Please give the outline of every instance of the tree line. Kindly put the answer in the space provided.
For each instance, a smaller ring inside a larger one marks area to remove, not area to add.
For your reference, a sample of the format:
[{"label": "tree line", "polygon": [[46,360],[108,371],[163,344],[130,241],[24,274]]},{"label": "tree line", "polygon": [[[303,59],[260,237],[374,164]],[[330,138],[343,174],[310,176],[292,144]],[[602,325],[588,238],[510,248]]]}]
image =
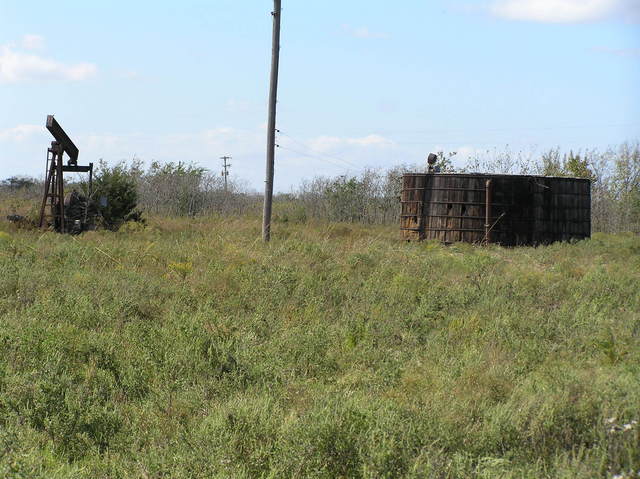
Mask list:
[{"label": "tree line", "polygon": [[[478,152],[469,156],[462,167],[454,167],[455,153],[439,153],[438,167],[440,171],[561,176],[587,178],[592,181],[592,223],[594,231],[612,232],[625,231],[640,232],[640,142],[628,142],[610,149],[562,153],[558,147],[539,154],[508,149]],[[110,208],[114,217],[122,213],[118,208],[125,209],[139,218],[140,213],[171,216],[226,215],[260,215],[263,195],[251,190],[244,182],[230,178],[225,186],[224,179],[199,166],[182,162],[152,163],[146,168],[138,161],[110,166],[101,161],[96,174],[95,199],[109,192],[111,199]],[[375,224],[396,224],[401,210],[399,199],[403,173],[425,171],[425,165],[398,165],[387,170],[368,168],[356,175],[320,176],[304,181],[290,193],[276,195],[274,199],[274,222],[300,222],[313,220]],[[31,178],[13,177],[0,182],[0,197],[37,200],[42,190],[42,183]],[[68,186],[87,187],[82,184]]]}]

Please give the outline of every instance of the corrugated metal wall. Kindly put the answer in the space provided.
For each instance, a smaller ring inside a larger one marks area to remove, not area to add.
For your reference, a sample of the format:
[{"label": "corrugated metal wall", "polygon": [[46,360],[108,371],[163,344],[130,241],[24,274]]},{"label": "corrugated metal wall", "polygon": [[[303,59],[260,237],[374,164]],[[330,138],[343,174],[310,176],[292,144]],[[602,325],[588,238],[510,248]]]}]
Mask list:
[{"label": "corrugated metal wall", "polygon": [[511,175],[453,174],[405,174],[403,178],[401,225],[402,237],[408,240],[436,239],[447,243],[461,241],[473,243],[493,242],[507,246],[545,244],[557,241],[589,238],[591,233],[591,213],[590,180],[574,178]]}]

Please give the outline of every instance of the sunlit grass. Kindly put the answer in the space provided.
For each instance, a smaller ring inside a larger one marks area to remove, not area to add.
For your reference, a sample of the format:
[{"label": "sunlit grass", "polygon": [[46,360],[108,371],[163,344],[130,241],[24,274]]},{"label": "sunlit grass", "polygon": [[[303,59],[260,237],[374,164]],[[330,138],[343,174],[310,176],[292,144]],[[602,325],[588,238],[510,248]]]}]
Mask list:
[{"label": "sunlit grass", "polygon": [[0,477],[514,477],[605,477],[640,470],[640,377],[640,238],[632,235],[595,235],[591,241],[520,249],[401,242],[396,228],[305,222],[275,223],[271,244],[261,243],[259,218],[150,219],[148,228],[127,228],[120,232],[97,231],[75,237],[15,229],[1,222],[0,230]]}]

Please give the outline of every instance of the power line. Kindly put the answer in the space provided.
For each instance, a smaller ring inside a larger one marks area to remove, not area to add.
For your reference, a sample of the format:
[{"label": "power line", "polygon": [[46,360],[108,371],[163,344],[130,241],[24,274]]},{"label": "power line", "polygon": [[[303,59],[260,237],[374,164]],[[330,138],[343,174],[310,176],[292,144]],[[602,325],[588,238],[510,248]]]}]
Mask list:
[{"label": "power line", "polygon": [[[519,126],[488,128],[476,128],[472,126],[468,128],[453,128],[447,129],[429,128],[414,130],[410,130],[376,129],[379,134],[399,135],[422,134],[443,134],[464,132],[481,133],[498,132],[548,130],[574,129],[585,130],[597,128],[619,128],[636,126],[640,126],[639,122],[632,122],[630,123],[615,123],[593,124],[571,125]],[[368,131],[372,129],[353,128],[349,131]]]},{"label": "power line", "polygon": [[308,146],[304,143],[295,139],[287,134],[283,133],[281,130],[277,130],[278,133],[292,141],[311,153],[305,156],[310,156],[315,157],[326,162],[326,158],[331,158],[335,160],[339,161],[345,164],[354,169],[362,171],[362,168],[342,158],[338,157],[334,155],[320,154],[316,153],[312,148]]},{"label": "power line", "polygon": [[[288,151],[301,156],[320,161],[326,162],[338,167],[343,168],[347,167],[343,164],[338,163],[327,158],[304,152],[287,147],[278,144],[277,147],[284,150]],[[356,167],[354,166],[349,167],[359,171],[365,171],[361,168]]]}]

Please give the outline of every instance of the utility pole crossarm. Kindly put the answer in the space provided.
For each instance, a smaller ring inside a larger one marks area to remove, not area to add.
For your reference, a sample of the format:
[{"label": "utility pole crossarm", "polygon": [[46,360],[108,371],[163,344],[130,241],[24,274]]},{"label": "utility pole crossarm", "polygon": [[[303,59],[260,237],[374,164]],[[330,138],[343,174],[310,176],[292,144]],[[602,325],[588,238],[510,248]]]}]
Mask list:
[{"label": "utility pole crossarm", "polygon": [[229,175],[229,171],[228,170],[231,166],[231,164],[227,162],[229,160],[233,158],[230,156],[223,156],[219,158],[224,161],[223,162],[223,168],[222,175],[224,178],[224,188],[225,194],[228,190],[228,184],[227,179]]}]

